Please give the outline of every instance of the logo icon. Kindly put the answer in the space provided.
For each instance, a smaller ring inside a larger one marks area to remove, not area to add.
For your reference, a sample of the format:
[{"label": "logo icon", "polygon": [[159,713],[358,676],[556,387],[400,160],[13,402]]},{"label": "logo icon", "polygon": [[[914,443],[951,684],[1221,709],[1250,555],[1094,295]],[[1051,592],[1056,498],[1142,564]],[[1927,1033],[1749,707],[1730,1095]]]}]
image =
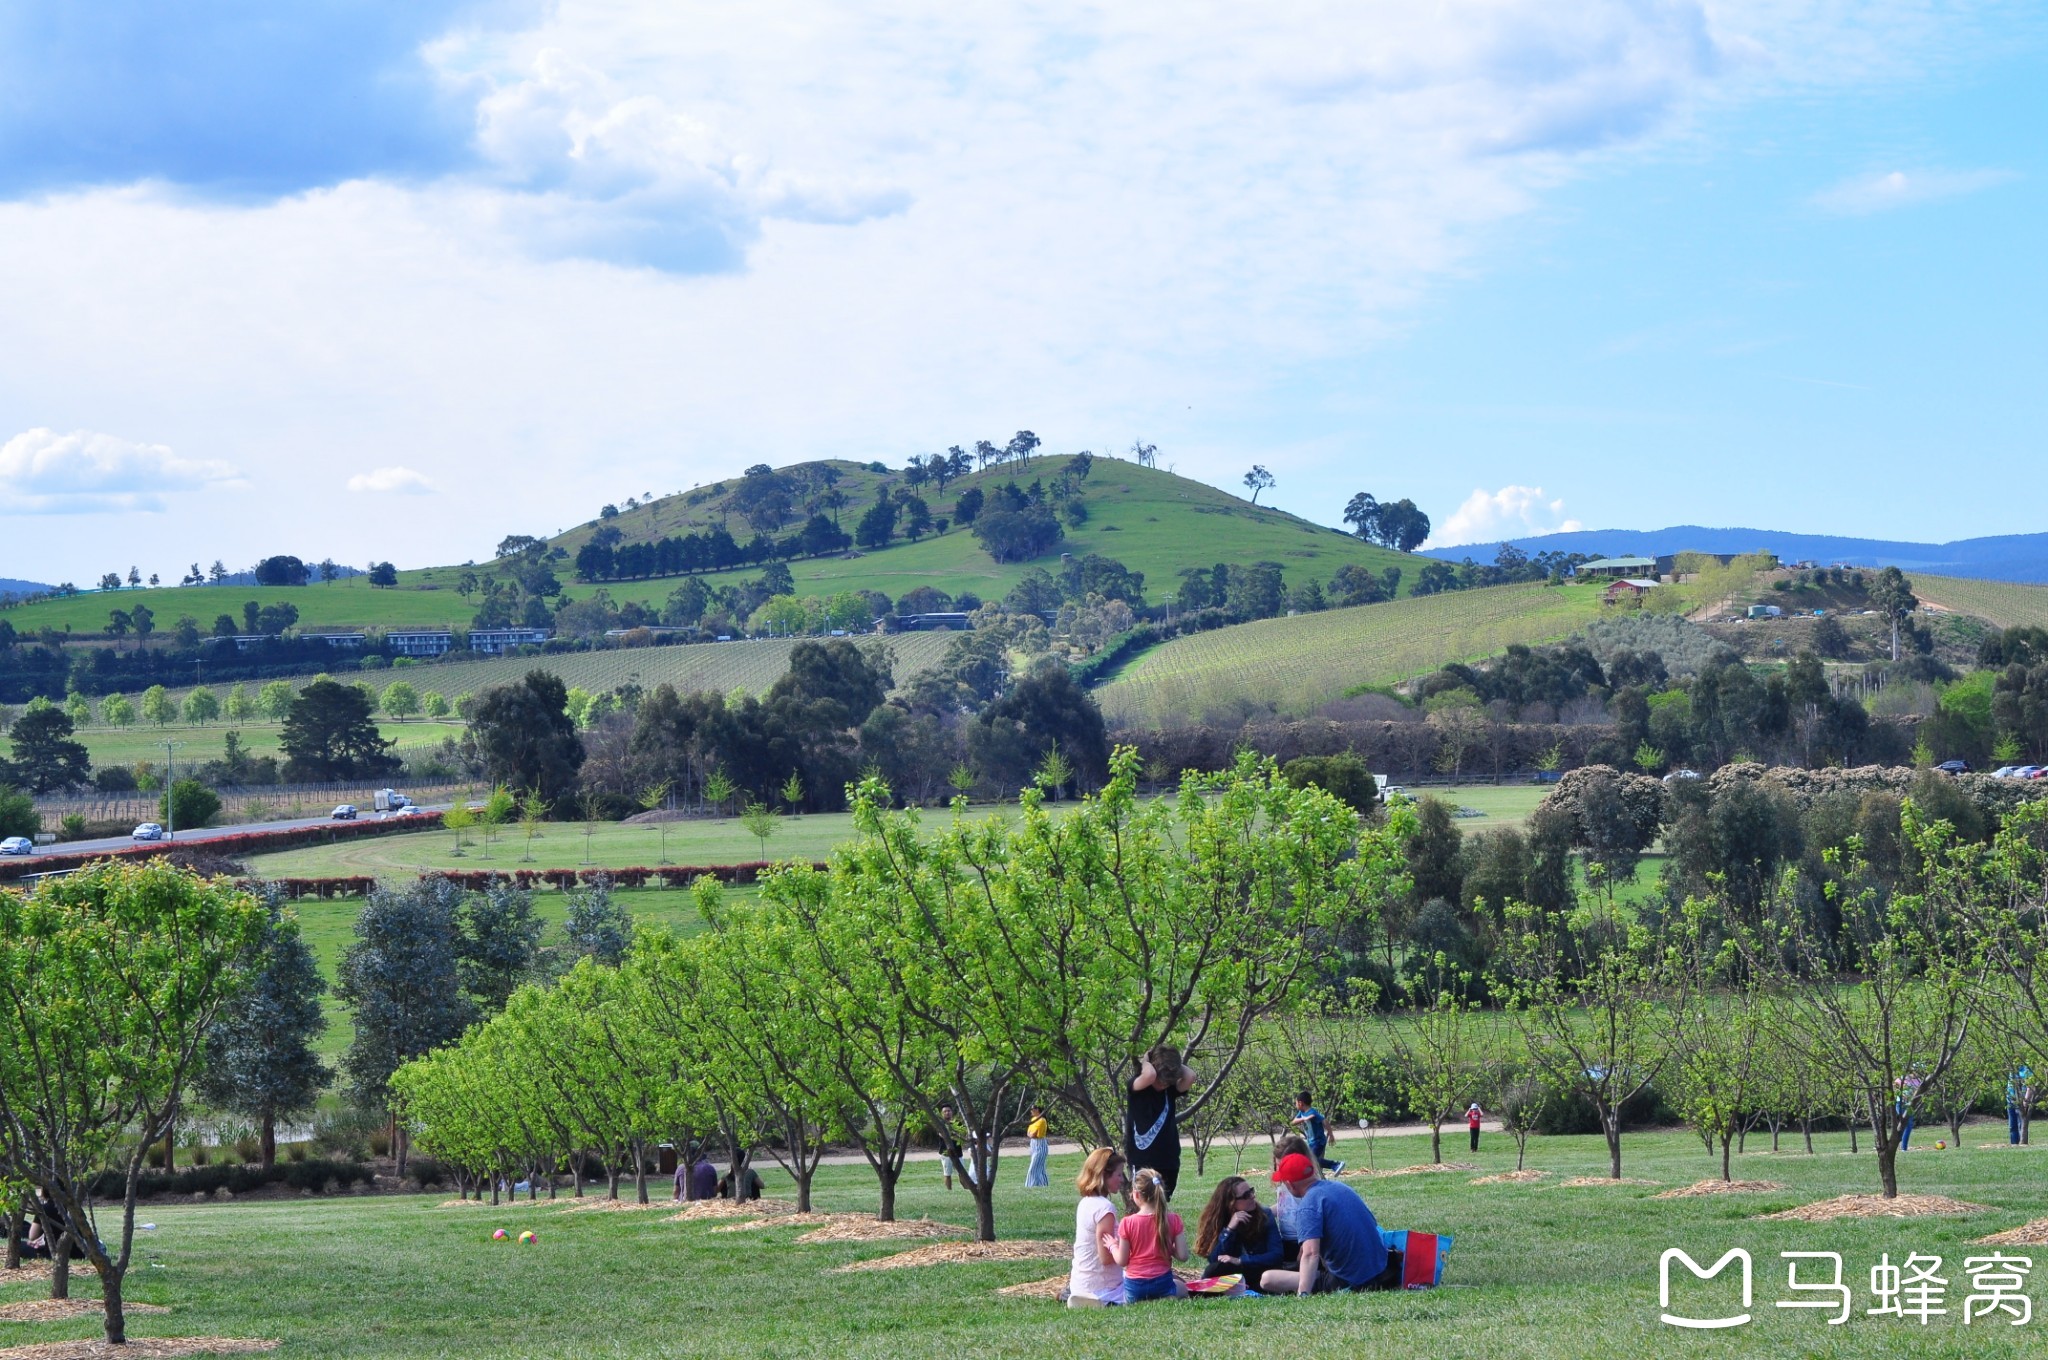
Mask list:
[{"label": "logo icon", "polygon": [[[1704,1268],[1685,1251],[1673,1247],[1661,1254],[1659,1271],[1661,1319],[1665,1324],[1688,1329],[1713,1330],[1746,1325],[1751,1319],[1749,1311],[1753,1296],[1752,1262],[1749,1252],[1740,1248],[1731,1249],[1709,1267]],[[1674,1261],[1680,1262],[1698,1280],[1712,1280],[1734,1261],[1740,1264],[1741,1304],[1744,1311],[1737,1315],[1707,1319],[1682,1317],[1671,1312],[1671,1266]]]}]

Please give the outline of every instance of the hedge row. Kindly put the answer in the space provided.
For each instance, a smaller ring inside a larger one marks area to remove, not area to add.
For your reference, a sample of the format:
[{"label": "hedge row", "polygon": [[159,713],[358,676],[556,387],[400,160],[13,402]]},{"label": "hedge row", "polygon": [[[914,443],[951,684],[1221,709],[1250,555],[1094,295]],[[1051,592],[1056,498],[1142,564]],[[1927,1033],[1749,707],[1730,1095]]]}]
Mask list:
[{"label": "hedge row", "polygon": [[433,812],[380,821],[334,822],[311,826],[186,839],[170,842],[140,843],[132,847],[71,854],[46,854],[10,859],[0,865],[0,882],[29,875],[82,868],[97,861],[112,859],[147,859],[202,845],[208,854],[229,857],[267,853],[386,834],[439,828],[441,815]]},{"label": "hedge row", "polygon": [[[771,865],[767,861],[720,865],[534,870],[469,870],[435,871],[418,877],[442,877],[465,889],[479,891],[506,884],[529,890],[544,888],[567,890],[608,880],[615,888],[644,888],[653,880],[668,888],[686,887],[700,877],[708,876],[725,883],[752,883]],[[342,876],[318,878],[289,878],[270,880],[288,900],[361,896],[375,889],[379,880],[371,876]],[[812,866],[823,872],[828,866],[820,861]],[[246,880],[252,887],[261,880]]]},{"label": "hedge row", "polygon": [[[234,1194],[245,1194],[269,1185],[284,1184],[296,1189],[322,1192],[331,1181],[344,1190],[357,1182],[372,1182],[373,1170],[367,1165],[319,1159],[298,1162],[280,1161],[267,1171],[256,1165],[211,1165],[195,1167],[173,1173],[145,1173],[138,1179],[139,1196],[211,1194],[223,1188]],[[103,1172],[91,1189],[95,1199],[118,1202],[125,1194],[125,1179],[119,1172]]]}]

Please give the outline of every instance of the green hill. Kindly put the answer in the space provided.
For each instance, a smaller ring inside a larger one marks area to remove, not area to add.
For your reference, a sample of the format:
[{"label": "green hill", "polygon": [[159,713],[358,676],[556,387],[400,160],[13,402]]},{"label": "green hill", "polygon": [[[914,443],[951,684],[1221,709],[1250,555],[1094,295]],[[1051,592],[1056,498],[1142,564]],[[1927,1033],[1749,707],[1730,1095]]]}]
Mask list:
[{"label": "green hill", "polygon": [[1451,662],[1491,656],[1513,642],[1534,643],[1565,637],[1601,613],[1602,587],[1519,585],[1403,599],[1388,603],[1264,620],[1173,639],[1148,652],[1095,694],[1108,718],[1125,725],[1167,725],[1193,719],[1251,698],[1287,714],[1303,714],[1357,687],[1401,681]]},{"label": "green hill", "polygon": [[[1408,590],[1425,559],[1378,548],[1346,533],[1246,500],[1196,480],[1118,460],[1098,457],[1081,488],[1090,516],[1044,558],[1022,563],[996,564],[965,527],[879,551],[791,563],[800,595],[872,589],[895,597],[921,584],[996,599],[1034,568],[1057,569],[1059,553],[1106,555],[1145,575],[1148,599],[1165,600],[1178,588],[1178,572],[1186,568],[1269,560],[1282,564],[1291,585],[1311,575],[1326,582],[1339,567],[1356,562],[1377,573],[1400,566]],[[718,524],[729,496],[705,490],[663,498],[604,521],[633,543]],[[1063,455],[1039,457],[969,475],[938,490],[928,484],[918,489],[937,518],[949,518],[959,497],[970,489],[1052,480],[1069,462]],[[848,497],[838,517],[849,530],[886,480],[903,489],[901,474],[878,475],[861,464],[832,463],[841,475],[835,489]],[[659,602],[674,588],[674,578],[607,584],[613,599]],[[553,539],[572,556],[601,524],[593,519]],[[728,530],[743,541],[754,529],[727,509]],[[798,527],[807,511],[800,502],[782,532]]]},{"label": "green hill", "polygon": [[[1326,583],[1339,567],[1356,562],[1377,573],[1400,566],[1407,591],[1427,559],[1393,552],[1174,473],[1099,457],[1082,487],[1090,517],[1044,558],[998,565],[965,528],[872,552],[791,563],[801,595],[871,588],[896,597],[919,585],[998,598],[1034,567],[1057,571],[1060,553],[1101,553],[1145,574],[1148,599],[1169,599],[1184,568],[1271,560],[1284,566],[1290,586],[1312,575]],[[396,588],[373,588],[362,578],[291,588],[193,586],[92,594],[16,607],[1,614],[21,633],[44,628],[92,634],[104,630],[109,610],[147,604],[164,634],[180,615],[191,615],[206,632],[220,613],[240,618],[244,602],[290,601],[300,610],[299,629],[435,626],[466,623],[476,606],[455,590],[464,571],[485,572],[489,566],[452,565],[404,570]],[[585,596],[594,587],[575,580],[569,562],[602,523],[633,543],[706,528],[723,520],[743,542],[755,529],[728,505],[736,478],[575,526],[550,541],[568,555],[556,566],[570,597]],[[976,473],[938,489],[920,488],[935,518],[952,518],[954,504],[967,489],[1053,479],[1067,463],[1065,455],[1040,457]],[[837,490],[847,498],[837,515],[849,531],[885,481],[903,488],[902,473],[876,474],[864,465],[836,461]],[[604,583],[614,600],[660,603],[675,588],[679,577]],[[780,533],[797,529],[811,510],[799,499]],[[759,569],[746,568],[719,575],[749,576]]]}]

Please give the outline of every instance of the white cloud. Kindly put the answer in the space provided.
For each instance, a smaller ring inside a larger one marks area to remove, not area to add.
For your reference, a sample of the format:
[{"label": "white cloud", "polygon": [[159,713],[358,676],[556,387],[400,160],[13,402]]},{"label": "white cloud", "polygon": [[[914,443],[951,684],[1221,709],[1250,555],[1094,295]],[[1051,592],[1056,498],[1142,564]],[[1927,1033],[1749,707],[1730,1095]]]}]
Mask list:
[{"label": "white cloud", "polygon": [[224,461],[183,459],[161,444],[144,444],[88,429],[61,434],[47,428],[34,428],[16,435],[0,446],[0,512],[58,514],[129,510],[152,511],[164,509],[166,493],[197,490],[235,481],[240,475]]},{"label": "white cloud", "polygon": [[1580,521],[1567,517],[1563,499],[1547,499],[1542,487],[1511,485],[1492,492],[1476,488],[1449,518],[1435,526],[1429,541],[1429,547],[1492,543],[1505,539],[1579,530],[1583,527]]},{"label": "white cloud", "polygon": [[[283,551],[420,561],[481,556],[505,533],[567,528],[624,491],[683,489],[751,464],[831,456],[886,459],[1030,426],[1060,449],[1158,441],[1183,473],[1229,483],[1255,458],[1299,488],[1343,461],[1303,428],[1343,412],[1346,398],[1311,375],[1355,369],[1442,280],[1460,276],[1550,189],[1685,129],[1694,106],[1766,79],[1746,31],[1783,11],[1690,0],[1445,0],[1287,0],[1278,10],[1198,0],[981,7],[917,0],[840,7],[809,0],[703,7],[560,0],[527,32],[463,27],[426,48],[439,79],[475,113],[475,157],[454,168],[357,178],[281,198],[228,202],[143,183],[0,202],[0,419],[165,432],[248,468],[260,487],[209,495],[208,559]],[[281,546],[279,506],[320,506],[366,448],[393,466],[426,466],[466,513],[451,522],[434,498],[390,496],[373,516],[303,515]],[[191,559],[191,528],[170,517],[136,529],[169,566]],[[1862,11],[1787,41],[1763,32],[1770,54],[1823,47],[1831,26],[1883,31]],[[79,546],[52,531],[22,548],[90,571]]]},{"label": "white cloud", "polygon": [[1849,178],[1814,195],[1813,202],[1825,211],[1846,215],[1861,215],[1973,193],[2011,181],[2017,177],[2013,172],[1995,169],[1965,170],[1922,169],[1911,171],[1899,170]]},{"label": "white cloud", "polygon": [[353,474],[347,481],[347,488],[350,492],[424,494],[436,489],[433,483],[421,473],[406,467],[394,466],[378,468],[366,473]]}]

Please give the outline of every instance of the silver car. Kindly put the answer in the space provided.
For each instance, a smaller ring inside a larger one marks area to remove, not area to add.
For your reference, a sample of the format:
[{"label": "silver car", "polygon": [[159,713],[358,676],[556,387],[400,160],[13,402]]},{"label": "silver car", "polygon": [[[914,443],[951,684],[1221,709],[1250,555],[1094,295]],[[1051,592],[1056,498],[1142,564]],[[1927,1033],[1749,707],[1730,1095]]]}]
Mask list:
[{"label": "silver car", "polygon": [[166,834],[163,827],[159,824],[151,822],[146,822],[135,827],[131,834],[131,838],[138,841],[158,841],[164,839]]},{"label": "silver car", "polygon": [[0,840],[0,855],[19,856],[33,855],[34,851],[33,842],[28,838],[16,836]]}]

